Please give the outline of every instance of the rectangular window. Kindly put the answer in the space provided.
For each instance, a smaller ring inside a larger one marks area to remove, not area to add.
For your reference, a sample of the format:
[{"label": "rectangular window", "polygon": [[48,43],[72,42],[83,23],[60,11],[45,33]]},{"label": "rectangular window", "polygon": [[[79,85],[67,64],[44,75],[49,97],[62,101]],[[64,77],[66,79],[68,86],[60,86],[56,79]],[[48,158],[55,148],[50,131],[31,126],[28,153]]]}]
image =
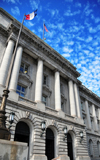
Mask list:
[{"label": "rectangular window", "polygon": [[83,119],[85,125],[86,123],[85,117],[84,116]]},{"label": "rectangular window", "polygon": [[20,71],[23,73],[28,74],[28,65],[22,62],[20,67]]},{"label": "rectangular window", "polygon": [[47,85],[47,76],[44,75],[43,80],[43,84],[46,85]]},{"label": "rectangular window", "polygon": [[61,109],[64,113],[64,102],[61,102]]},{"label": "rectangular window", "polygon": [[83,111],[83,101],[81,101],[81,108]]},{"label": "rectangular window", "polygon": [[25,97],[25,92],[26,88],[20,85],[17,85],[17,87],[16,94],[17,92],[20,96]]},{"label": "rectangular window", "polygon": [[60,91],[63,95],[63,84],[60,84]]},{"label": "rectangular window", "polygon": [[91,117],[91,128],[94,129],[93,124],[93,119]]},{"label": "rectangular window", "polygon": [[46,96],[42,96],[42,101],[46,106],[47,104],[47,97]]}]

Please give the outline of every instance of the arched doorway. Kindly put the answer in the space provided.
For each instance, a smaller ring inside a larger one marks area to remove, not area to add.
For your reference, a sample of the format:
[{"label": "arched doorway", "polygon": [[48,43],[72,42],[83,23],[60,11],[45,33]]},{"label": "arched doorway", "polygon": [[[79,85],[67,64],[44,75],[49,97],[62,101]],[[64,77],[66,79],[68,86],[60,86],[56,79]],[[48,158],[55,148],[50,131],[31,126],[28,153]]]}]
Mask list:
[{"label": "arched doorway", "polygon": [[73,151],[72,138],[69,132],[67,135],[67,143],[68,151],[68,155],[70,158],[70,160],[73,160]]},{"label": "arched doorway", "polygon": [[15,133],[14,141],[24,142],[28,144],[29,147],[29,137],[30,133],[29,126],[24,122],[21,121],[17,123]]},{"label": "arched doorway", "polygon": [[45,152],[48,160],[50,160],[54,158],[54,135],[53,131],[49,128],[47,128],[46,133],[46,151]]}]

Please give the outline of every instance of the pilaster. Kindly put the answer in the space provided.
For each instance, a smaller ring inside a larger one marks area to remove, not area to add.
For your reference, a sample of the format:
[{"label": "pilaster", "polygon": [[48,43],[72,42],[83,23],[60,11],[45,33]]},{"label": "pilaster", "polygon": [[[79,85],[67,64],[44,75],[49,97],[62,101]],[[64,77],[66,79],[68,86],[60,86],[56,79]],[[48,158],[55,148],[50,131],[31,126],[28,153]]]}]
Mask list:
[{"label": "pilaster", "polygon": [[0,85],[4,86],[6,82],[7,77],[10,64],[11,60],[14,47],[14,41],[13,40],[9,40],[7,47],[5,51],[5,53],[1,64],[0,71]]},{"label": "pilaster", "polygon": [[69,95],[70,107],[70,111],[72,116],[76,116],[76,112],[75,99],[74,92],[73,81],[71,80],[70,79],[68,83],[69,89]]}]

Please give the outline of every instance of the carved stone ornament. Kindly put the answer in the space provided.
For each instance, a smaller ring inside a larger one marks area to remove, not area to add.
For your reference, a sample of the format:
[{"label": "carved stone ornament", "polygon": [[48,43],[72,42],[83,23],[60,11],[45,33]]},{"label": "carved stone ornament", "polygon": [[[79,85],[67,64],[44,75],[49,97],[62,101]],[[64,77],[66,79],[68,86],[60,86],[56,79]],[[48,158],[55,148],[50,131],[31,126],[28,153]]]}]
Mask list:
[{"label": "carved stone ornament", "polygon": [[54,120],[52,120],[52,126],[53,124],[56,128],[57,126],[57,122]]},{"label": "carved stone ornament", "polygon": [[26,111],[26,118],[29,118],[30,114],[30,112]]}]

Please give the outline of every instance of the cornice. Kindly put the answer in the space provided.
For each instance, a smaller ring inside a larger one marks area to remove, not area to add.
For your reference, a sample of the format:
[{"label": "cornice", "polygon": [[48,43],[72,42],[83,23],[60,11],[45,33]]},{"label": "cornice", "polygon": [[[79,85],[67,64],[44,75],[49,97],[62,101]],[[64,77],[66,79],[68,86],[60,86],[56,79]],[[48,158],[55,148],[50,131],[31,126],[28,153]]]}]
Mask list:
[{"label": "cornice", "polygon": [[80,96],[81,96],[85,98],[89,101],[93,102],[95,105],[100,106],[100,97],[98,96],[90,90],[83,85],[80,85],[79,88],[80,92]]},{"label": "cornice", "polygon": [[[69,124],[74,125],[79,127],[83,127],[84,129],[84,124],[77,123],[77,122],[72,119],[74,118],[70,116],[70,118],[66,116],[66,118],[60,117],[56,114],[55,116],[55,114],[51,114],[51,111],[50,113],[46,111],[43,111],[39,109],[36,107],[36,103],[34,101],[33,104],[29,104],[28,102],[28,106],[26,102],[25,104],[24,101],[19,101],[17,102],[10,99],[7,100],[7,105],[9,105],[9,106],[14,108],[17,109],[21,110],[24,109],[22,110],[27,111],[33,114],[43,117],[44,116],[46,118],[55,119],[59,122],[64,123],[71,123]],[[0,104],[1,102],[2,96],[1,98],[0,96]]]},{"label": "cornice", "polygon": [[[21,37],[22,37],[26,40],[28,40],[38,46],[38,48],[39,48],[44,51],[48,52],[48,53],[51,59],[52,57],[57,64],[59,62],[61,65],[62,66],[65,68],[65,67],[73,73],[76,78],[80,76],[80,74],[77,70],[76,72],[76,67],[75,67],[66,59],[62,56],[60,54],[47,44],[41,39],[32,32],[27,28],[24,26],[23,25],[22,34],[21,32]],[[20,27],[20,22],[19,22],[4,10],[1,8],[0,7],[0,12],[1,12],[9,18],[10,18],[11,21],[12,19],[12,25],[11,23],[10,29],[14,31],[14,32],[18,32]]]}]

